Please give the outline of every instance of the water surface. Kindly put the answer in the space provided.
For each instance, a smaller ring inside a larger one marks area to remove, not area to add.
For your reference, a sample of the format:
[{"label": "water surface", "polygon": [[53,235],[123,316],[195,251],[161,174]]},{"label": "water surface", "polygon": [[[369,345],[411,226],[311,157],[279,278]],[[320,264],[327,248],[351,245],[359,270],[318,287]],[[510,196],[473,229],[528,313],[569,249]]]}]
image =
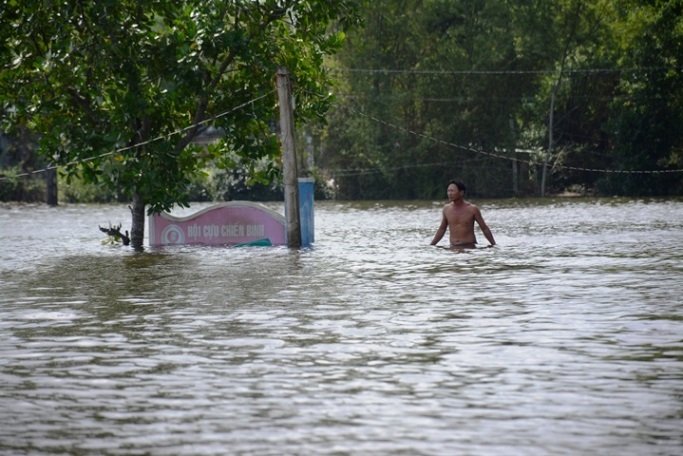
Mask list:
[{"label": "water surface", "polygon": [[428,246],[440,220],[440,202],[320,202],[316,204],[316,243],[312,249],[178,247],[135,253],[126,248],[102,245],[98,224],[130,224],[126,206],[69,205],[62,207],[0,206],[0,454],[192,455],[197,454],[423,454],[524,455],[589,454],[675,455],[683,453],[683,200],[551,199],[478,202],[500,246],[459,253]]}]

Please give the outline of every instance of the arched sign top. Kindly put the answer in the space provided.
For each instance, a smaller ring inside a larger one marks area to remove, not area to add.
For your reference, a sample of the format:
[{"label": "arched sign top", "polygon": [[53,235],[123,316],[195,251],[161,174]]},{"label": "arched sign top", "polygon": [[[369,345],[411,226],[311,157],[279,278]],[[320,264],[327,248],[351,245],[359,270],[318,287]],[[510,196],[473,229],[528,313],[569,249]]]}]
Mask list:
[{"label": "arched sign top", "polygon": [[286,245],[285,217],[259,203],[244,201],[233,201],[214,205],[201,210],[194,214],[183,217],[177,217],[167,213],[156,214],[149,216],[149,246],[158,246],[191,244],[206,245],[230,245],[241,244],[268,239],[272,245]]}]

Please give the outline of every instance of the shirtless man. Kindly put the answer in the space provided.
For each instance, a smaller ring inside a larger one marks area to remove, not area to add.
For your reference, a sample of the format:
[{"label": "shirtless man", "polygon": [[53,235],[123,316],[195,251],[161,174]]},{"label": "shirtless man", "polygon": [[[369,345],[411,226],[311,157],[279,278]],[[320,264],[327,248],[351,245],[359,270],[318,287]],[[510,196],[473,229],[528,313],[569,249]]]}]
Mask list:
[{"label": "shirtless man", "polygon": [[496,244],[490,229],[485,222],[478,207],[464,200],[465,186],[462,182],[456,181],[450,181],[447,188],[447,192],[449,203],[445,205],[442,212],[443,214],[441,223],[430,245],[436,245],[443,237],[447,228],[449,231],[450,243],[450,247],[458,249],[475,248],[477,243],[474,231],[474,222],[477,222],[483,234],[492,246]]}]

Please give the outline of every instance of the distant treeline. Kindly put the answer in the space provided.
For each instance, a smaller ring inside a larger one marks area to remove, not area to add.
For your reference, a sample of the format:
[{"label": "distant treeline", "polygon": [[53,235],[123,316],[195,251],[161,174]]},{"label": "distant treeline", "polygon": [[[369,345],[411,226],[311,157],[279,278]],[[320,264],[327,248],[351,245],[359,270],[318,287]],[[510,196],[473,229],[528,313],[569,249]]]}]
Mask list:
[{"label": "distant treeline", "polygon": [[683,63],[683,1],[677,0],[646,2],[639,0],[616,0],[592,2],[581,0],[470,1],[391,0],[365,3],[364,25],[349,34],[343,51],[336,55],[331,69],[338,75],[337,101],[329,115],[316,162],[334,182],[341,198],[442,198],[446,181],[454,176],[465,180],[474,194],[493,197],[550,194],[567,190],[612,195],[683,195]]}]

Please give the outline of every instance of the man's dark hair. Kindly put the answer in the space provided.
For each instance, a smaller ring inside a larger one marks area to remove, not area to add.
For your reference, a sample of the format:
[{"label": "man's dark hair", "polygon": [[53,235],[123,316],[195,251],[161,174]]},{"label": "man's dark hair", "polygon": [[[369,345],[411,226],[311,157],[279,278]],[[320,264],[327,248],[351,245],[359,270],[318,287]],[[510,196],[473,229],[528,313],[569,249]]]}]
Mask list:
[{"label": "man's dark hair", "polygon": [[465,192],[466,191],[466,187],[464,183],[458,180],[450,180],[448,184],[449,185],[453,184],[457,186],[457,187],[461,192]]}]

